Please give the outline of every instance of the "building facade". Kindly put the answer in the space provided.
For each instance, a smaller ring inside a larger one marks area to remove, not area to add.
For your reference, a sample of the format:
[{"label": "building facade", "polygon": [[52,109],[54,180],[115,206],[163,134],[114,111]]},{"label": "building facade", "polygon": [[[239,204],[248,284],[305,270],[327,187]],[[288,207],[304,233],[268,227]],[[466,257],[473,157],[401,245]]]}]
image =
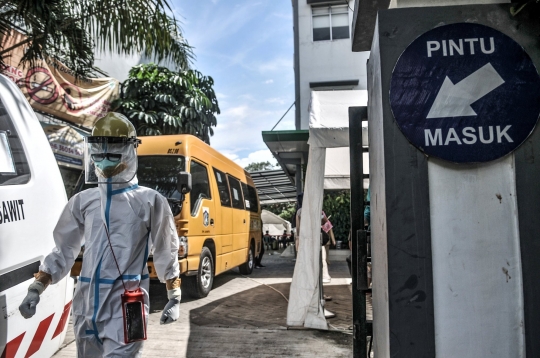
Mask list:
[{"label": "building facade", "polygon": [[354,1],[332,0],[292,0],[294,25],[294,58],[295,80],[296,114],[296,130],[304,130],[309,128],[309,109],[312,91],[330,91],[365,90],[367,86],[367,80],[366,63],[369,57],[369,51],[361,52],[351,52],[352,27],[354,8]]}]

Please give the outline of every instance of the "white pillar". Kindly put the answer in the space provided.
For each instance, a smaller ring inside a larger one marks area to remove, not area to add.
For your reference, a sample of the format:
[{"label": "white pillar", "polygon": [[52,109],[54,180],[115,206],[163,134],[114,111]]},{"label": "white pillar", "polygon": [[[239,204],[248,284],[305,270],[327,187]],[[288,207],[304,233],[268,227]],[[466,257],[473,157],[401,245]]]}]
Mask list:
[{"label": "white pillar", "polygon": [[514,168],[514,155],[511,154],[496,161],[484,164],[458,165],[431,158],[428,164],[431,228],[436,352],[438,357],[524,357],[523,297],[521,264]]}]

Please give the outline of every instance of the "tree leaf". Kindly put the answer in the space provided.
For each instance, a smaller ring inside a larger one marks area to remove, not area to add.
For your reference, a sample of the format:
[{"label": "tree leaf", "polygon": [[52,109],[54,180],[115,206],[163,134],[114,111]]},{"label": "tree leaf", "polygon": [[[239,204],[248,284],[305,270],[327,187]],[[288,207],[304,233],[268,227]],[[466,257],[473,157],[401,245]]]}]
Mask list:
[{"label": "tree leaf", "polygon": [[136,108],[140,108],[135,117],[130,117],[139,134],[153,135],[157,133],[164,134],[176,134],[187,133],[197,135],[200,139],[209,143],[209,139],[214,133],[213,129],[217,124],[216,114],[219,114],[219,106],[209,78],[197,71],[189,70],[175,72],[152,63],[134,66],[129,72],[129,77],[123,84],[124,94],[119,111],[125,114]]}]

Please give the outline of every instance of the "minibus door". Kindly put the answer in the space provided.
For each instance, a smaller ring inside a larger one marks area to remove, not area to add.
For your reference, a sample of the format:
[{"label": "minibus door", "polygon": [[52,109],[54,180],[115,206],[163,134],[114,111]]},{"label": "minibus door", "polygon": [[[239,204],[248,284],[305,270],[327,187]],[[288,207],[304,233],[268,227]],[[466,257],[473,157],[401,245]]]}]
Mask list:
[{"label": "minibus door", "polygon": [[229,176],[228,177],[230,188],[232,205],[233,207],[233,220],[232,218],[233,226],[233,250],[239,250],[246,247],[246,241],[249,224],[249,213],[245,211],[245,205],[242,193],[240,180]]},{"label": "minibus door", "polygon": [[190,171],[192,178],[192,188],[189,194],[190,205],[192,220],[189,230],[190,241],[200,241],[200,243],[195,243],[196,247],[201,247],[206,238],[213,238],[215,234],[215,214],[214,201],[211,192],[207,166],[194,160],[191,160],[190,167]]},{"label": "minibus door", "polygon": [[231,197],[227,177],[224,173],[214,168],[213,169],[215,176],[220,203],[218,204],[216,199],[216,237],[218,242],[217,245],[221,247],[221,253],[224,254],[232,251],[232,244],[233,224],[232,226],[233,211],[231,201]]}]

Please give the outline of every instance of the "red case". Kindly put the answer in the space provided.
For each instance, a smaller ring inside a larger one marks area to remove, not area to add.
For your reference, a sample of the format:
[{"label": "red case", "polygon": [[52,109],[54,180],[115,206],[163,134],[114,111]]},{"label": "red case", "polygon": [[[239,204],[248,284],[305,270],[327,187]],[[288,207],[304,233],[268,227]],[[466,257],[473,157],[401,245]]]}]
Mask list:
[{"label": "red case", "polygon": [[146,340],[147,338],[144,304],[144,295],[141,289],[139,288],[133,291],[126,291],[121,295],[124,323],[124,341],[126,344],[132,342]]}]

